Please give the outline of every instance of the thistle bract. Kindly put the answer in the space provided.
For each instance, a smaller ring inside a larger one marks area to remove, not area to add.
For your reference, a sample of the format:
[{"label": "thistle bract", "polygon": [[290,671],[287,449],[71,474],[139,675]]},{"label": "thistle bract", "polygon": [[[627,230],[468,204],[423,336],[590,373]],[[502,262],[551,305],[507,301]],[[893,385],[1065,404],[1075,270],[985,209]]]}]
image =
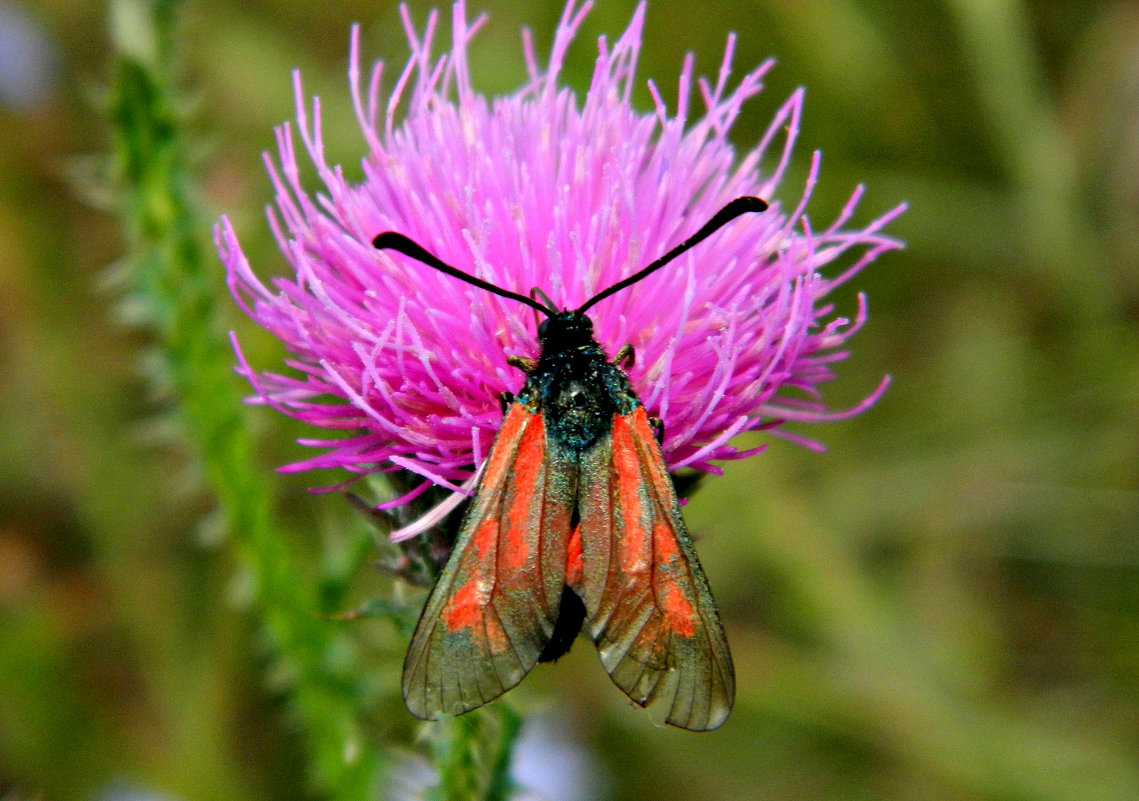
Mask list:
[{"label": "thistle bract", "polygon": [[[771,61],[729,82],[734,39],[730,36],[716,80],[695,79],[692,58],[684,63],[672,103],[649,81],[655,108],[638,112],[631,104],[645,6],[615,43],[600,39],[592,82],[583,97],[558,83],[563,59],[589,6],[566,5],[544,67],[524,34],[522,43],[530,79],[513,95],[488,99],[473,89],[466,47],[484,19],[468,23],[463,2],[454,5],[451,48],[435,58],[436,14],[419,34],[405,8],[402,13],[412,53],[403,71],[391,78],[379,62],[363,82],[357,32],[352,37],[349,80],[365,150],[362,181],[350,182],[324,158],[319,101],[307,102],[296,78],[297,121],[277,131],[278,154],[265,159],[278,196],[268,218],[293,272],[266,284],[252,271],[229,221],[222,219],[216,237],[234,296],[251,317],[282,340],[290,353],[285,371],[256,372],[240,359],[259,401],[338,436],[301,441],[321,453],[284,469],[341,468],[356,473],[401,469],[423,477],[416,490],[390,502],[396,506],[433,484],[453,489],[470,480],[501,423],[500,394],[519,390],[524,377],[506,359],[537,355],[534,312],[370,243],[380,231],[401,231],[446,261],[497,286],[523,294],[537,287],[560,308],[576,308],[595,293],[635,272],[686,238],[731,198],[754,194],[771,202],[769,211],[736,222],[644,280],[600,302],[590,310],[598,341],[612,354],[629,343],[637,355],[628,377],[650,414],[664,421],[663,451],[669,467],[718,472],[715,462],[749,455],[731,442],[739,433],[763,427],[808,445],[814,442],[772,423],[821,421],[858,413],[876,400],[885,382],[852,410],[829,410],[818,392],[866,316],[862,297],[852,320],[836,316],[826,296],[884,251],[900,245],[880,232],[902,206],[862,228],[848,227],[862,191],[860,186],[832,224],[814,231],[803,214],[819,169],[819,154],[812,156],[806,186],[784,201],[781,187],[800,124],[801,90],[784,102],[756,147],[738,154],[727,137],[746,100],[759,93]],[[310,195],[299,178],[297,137],[325,187]]]}]

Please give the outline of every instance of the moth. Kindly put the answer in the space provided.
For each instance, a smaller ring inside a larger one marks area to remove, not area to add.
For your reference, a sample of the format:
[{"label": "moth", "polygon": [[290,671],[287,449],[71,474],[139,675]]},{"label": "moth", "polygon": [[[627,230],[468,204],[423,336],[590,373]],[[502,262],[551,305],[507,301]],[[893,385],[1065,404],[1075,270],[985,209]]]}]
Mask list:
[{"label": "moth", "polygon": [[528,305],[544,316],[537,331],[541,349],[538,359],[510,358],[526,377],[520,392],[502,396],[504,416],[451,553],[427,599],[405,659],[401,688],[409,711],[421,720],[459,715],[495,699],[519,683],[536,663],[560,658],[582,629],[596,644],[602,664],[616,685],[636,704],[662,712],[664,723],[695,731],[716,729],[731,712],[735,689],[733,664],[718,611],[682,518],[677,496],[662,453],[663,426],[649,415],[625,374],[635,357],[627,344],[611,360],[595,337],[588,309],[651,274],[744,213],[765,211],[768,203],[756,197],[741,197],[728,203],[692,236],[638,272],[596,294],[576,310],[564,310],[489,283],[449,265],[406,236],[390,231],[374,238],[375,248],[393,250],[487,291]]}]

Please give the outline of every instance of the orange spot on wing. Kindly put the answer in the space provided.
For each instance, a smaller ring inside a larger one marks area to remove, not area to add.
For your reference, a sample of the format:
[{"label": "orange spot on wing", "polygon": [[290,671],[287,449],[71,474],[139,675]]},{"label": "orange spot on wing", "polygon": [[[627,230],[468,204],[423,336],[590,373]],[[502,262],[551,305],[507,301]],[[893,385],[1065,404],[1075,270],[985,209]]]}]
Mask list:
[{"label": "orange spot on wing", "polygon": [[467,629],[473,638],[485,637],[487,642],[486,649],[494,654],[504,652],[510,646],[507,634],[495,616],[486,614],[492,591],[492,583],[488,578],[489,570],[477,570],[468,577],[465,583],[454,591],[441,613],[441,618],[448,632],[453,633]]},{"label": "orange spot on wing", "polygon": [[478,578],[472,577],[466,584],[458,588],[452,595],[442,613],[442,619],[449,632],[453,632],[465,628],[473,629],[481,621],[488,594],[480,589]]},{"label": "orange spot on wing", "polygon": [[[622,569],[633,581],[646,580],[638,577],[649,571],[651,562],[655,568],[652,579],[654,593],[661,612],[661,626],[669,631],[687,638],[693,636],[697,628],[697,614],[693,603],[678,582],[688,571],[673,524],[660,516],[673,513],[666,501],[663,508],[650,498],[669,499],[674,492],[657,445],[644,407],[639,407],[627,416],[615,416],[613,432],[613,465],[622,525],[622,536],[618,548]],[[646,526],[651,524],[651,542]]]},{"label": "orange spot on wing", "polygon": [[[516,404],[511,405],[496,436],[495,445],[512,441],[518,437],[533,415],[522,404]],[[501,474],[514,456],[514,449],[505,447],[496,447],[491,450],[490,458],[485,470],[483,482],[487,482],[485,476]]]},{"label": "orange spot on wing", "polygon": [[490,557],[494,554],[497,544],[497,539],[499,526],[497,518],[490,517],[483,521],[472,537],[471,543],[479,557],[485,559]]},{"label": "orange spot on wing", "polygon": [[581,591],[584,579],[584,568],[582,554],[582,547],[580,525],[573,530],[567,543],[567,554],[565,583],[577,592]]},{"label": "orange spot on wing", "polygon": [[667,569],[657,573],[655,578],[658,600],[661,605],[670,630],[685,637],[690,637],[694,634],[696,626],[696,611],[691,602],[682,591],[677,583],[677,573],[688,566],[683,564],[685,558],[678,548],[676,533],[666,523],[658,523],[654,528],[654,546],[658,565]]},{"label": "orange spot on wing", "polygon": [[524,569],[529,562],[530,548],[527,512],[541,466],[540,458],[535,460],[535,450],[539,454],[545,439],[542,418],[531,413],[523,406],[515,403],[506,415],[485,468],[481,486],[494,485],[507,469],[515,472],[509,478],[513,485],[506,489],[512,499],[505,510],[505,532],[502,516],[488,513],[473,533],[462,561],[456,569],[457,582],[439,615],[448,633],[466,630],[476,639],[485,637],[489,651],[502,653],[509,645],[508,636],[494,614],[486,614],[496,583],[497,557],[505,557],[505,568],[516,571]]},{"label": "orange spot on wing", "polygon": [[656,441],[656,435],[649,422],[648,415],[644,407],[640,405],[629,416],[629,425],[632,430],[631,436],[638,442],[645,453],[643,461],[647,478],[651,482],[659,497],[670,497],[675,491],[665,466],[663,455]]},{"label": "orange spot on wing", "polygon": [[537,484],[542,474],[545,457],[545,443],[544,420],[541,414],[533,415],[532,421],[522,435],[515,457],[511,500],[506,511],[506,528],[504,540],[504,553],[505,567],[515,573],[530,568],[529,562],[533,551],[533,540],[537,533],[535,522],[540,515],[541,509],[534,510],[534,504],[541,504],[543,499],[538,492]]},{"label": "orange spot on wing", "polygon": [[659,600],[663,606],[669,630],[686,638],[691,638],[695,632],[695,611],[688,600],[675,584],[667,584]]},{"label": "orange spot on wing", "polygon": [[462,584],[453,591],[441,613],[443,621],[448,630],[452,632],[465,628],[474,628],[483,619],[483,610],[490,600],[492,561],[497,546],[498,524],[495,518],[487,518],[473,534],[471,543],[473,551],[467,553],[475,558],[468,558],[469,565]]},{"label": "orange spot on wing", "polygon": [[655,553],[658,564],[670,564],[676,562],[680,554],[675,533],[669,526],[662,522],[658,522],[654,528],[654,545]]},{"label": "orange spot on wing", "polygon": [[642,471],[633,432],[626,418],[615,414],[612,438],[614,481],[616,485],[622,525],[622,532],[618,553],[622,569],[628,574],[643,572],[648,568],[648,543],[643,521]]}]

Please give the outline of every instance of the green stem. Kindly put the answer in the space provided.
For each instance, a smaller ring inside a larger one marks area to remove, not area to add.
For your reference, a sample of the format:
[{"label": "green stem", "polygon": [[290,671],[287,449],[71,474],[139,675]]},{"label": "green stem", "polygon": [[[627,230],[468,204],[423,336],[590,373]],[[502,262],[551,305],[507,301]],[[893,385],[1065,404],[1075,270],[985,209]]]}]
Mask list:
[{"label": "green stem", "polygon": [[290,696],[309,752],[310,772],[319,791],[335,799],[372,799],[379,767],[377,750],[360,744],[358,696],[352,677],[334,669],[326,655],[334,650],[337,629],[323,618],[315,582],[307,576],[274,514],[270,487],[256,458],[257,444],[246,424],[241,384],[234,374],[219,301],[225,291],[219,268],[202,243],[206,226],[197,204],[189,154],[194,149],[181,110],[184,103],[177,86],[177,0],[118,0],[109,7],[117,55],[109,103],[114,140],[113,165],[131,266],[132,304],[155,337],[160,351],[155,382],[177,400],[177,419],[217,500],[240,564],[251,580],[255,605],[281,664],[278,673],[291,677]]},{"label": "green stem", "polygon": [[521,718],[507,703],[502,701],[459,717],[433,724],[431,735],[435,762],[439,778],[436,797],[439,801],[504,801],[512,795],[513,787],[509,774],[512,749],[521,728]]}]

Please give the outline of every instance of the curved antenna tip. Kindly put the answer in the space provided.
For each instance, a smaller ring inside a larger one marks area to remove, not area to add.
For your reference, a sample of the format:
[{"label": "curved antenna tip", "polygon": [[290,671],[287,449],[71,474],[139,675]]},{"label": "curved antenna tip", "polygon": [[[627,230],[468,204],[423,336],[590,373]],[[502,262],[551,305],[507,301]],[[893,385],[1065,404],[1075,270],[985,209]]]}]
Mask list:
[{"label": "curved antenna tip", "polygon": [[753,196],[741,196],[730,201],[718,211],[692,236],[638,272],[616,283],[594,296],[577,310],[582,313],[599,301],[639,281],[667,264],[675,258],[698,244],[735,218],[746,213],[762,212],[768,209],[768,203],[761,198]]},{"label": "curved antenna tip", "polygon": [[444,262],[405,235],[391,231],[380,233],[371,242],[376,249],[389,249],[394,250],[455,278],[492,293],[527,305],[549,316],[553,316],[555,312],[530,298],[494,285],[458,269]]},{"label": "curved antenna tip", "polygon": [[734,217],[738,214],[750,212],[761,212],[767,210],[769,205],[764,199],[754,196],[741,196],[728,203],[726,207],[719,212],[722,214],[730,209],[733,211],[729,216]]}]

